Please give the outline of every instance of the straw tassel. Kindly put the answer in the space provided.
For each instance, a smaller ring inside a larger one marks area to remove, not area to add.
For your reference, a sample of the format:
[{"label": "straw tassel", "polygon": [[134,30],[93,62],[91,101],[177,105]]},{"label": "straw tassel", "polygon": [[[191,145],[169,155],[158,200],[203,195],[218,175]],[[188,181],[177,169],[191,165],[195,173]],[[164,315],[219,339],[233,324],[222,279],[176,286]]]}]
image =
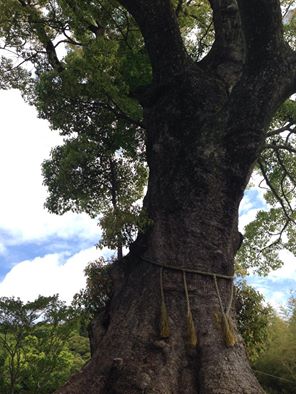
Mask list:
[{"label": "straw tassel", "polygon": [[169,323],[168,313],[165,301],[163,286],[163,267],[161,267],[160,272],[160,281],[161,301],[160,320],[160,337],[163,338],[167,338],[170,336]]},{"label": "straw tassel", "polygon": [[232,304],[233,298],[233,284],[231,281],[231,291],[229,303],[227,308],[225,316],[226,318],[226,322],[224,332],[226,345],[230,347],[234,346],[235,345],[237,341],[232,321],[230,317],[230,312]]},{"label": "straw tassel", "polygon": [[217,295],[219,302],[222,315],[222,321],[224,336],[226,346],[231,347],[232,347],[237,343],[232,322],[229,316],[230,311],[232,303],[233,295],[233,286],[232,284],[231,292],[230,301],[227,309],[225,313],[224,310],[220,293],[217,281],[216,275],[214,275],[214,281]]},{"label": "straw tassel", "polygon": [[198,341],[195,327],[194,323],[190,306],[190,302],[189,297],[187,283],[186,278],[186,274],[183,270],[183,277],[184,289],[186,298],[187,308],[187,314],[186,318],[187,328],[187,341],[189,346],[194,348],[198,345]]},{"label": "straw tassel", "polygon": [[230,317],[225,314],[224,313],[223,320],[223,327],[225,339],[225,344],[229,347],[233,347],[236,343],[236,338],[234,332],[233,326]]},{"label": "straw tassel", "polygon": [[192,315],[191,311],[187,313],[187,330],[188,344],[192,347],[196,347],[198,344],[197,336],[196,331],[194,324]]}]

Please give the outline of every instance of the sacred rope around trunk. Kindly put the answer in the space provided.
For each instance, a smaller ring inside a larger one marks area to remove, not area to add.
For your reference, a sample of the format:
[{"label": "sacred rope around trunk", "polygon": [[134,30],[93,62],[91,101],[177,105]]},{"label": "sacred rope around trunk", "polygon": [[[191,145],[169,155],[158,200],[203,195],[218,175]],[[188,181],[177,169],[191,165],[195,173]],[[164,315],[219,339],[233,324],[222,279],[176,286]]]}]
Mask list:
[{"label": "sacred rope around trunk", "polygon": [[[184,289],[187,307],[187,313],[186,317],[187,327],[187,342],[190,347],[196,347],[198,344],[198,340],[191,310],[188,288],[187,284],[186,273],[191,273],[199,275],[208,276],[213,278],[215,288],[221,312],[224,336],[226,346],[233,347],[236,343],[236,338],[234,332],[233,325],[230,316],[230,312],[233,299],[233,282],[234,276],[231,276],[187,268],[168,265],[157,262],[145,257],[141,257],[142,260],[150,264],[160,267],[160,285],[161,305],[160,328],[160,336],[163,338],[167,338],[170,336],[168,312],[166,307],[163,283],[163,273],[164,269],[182,272]],[[224,308],[218,284],[217,278],[231,280],[231,292],[228,305]]]}]

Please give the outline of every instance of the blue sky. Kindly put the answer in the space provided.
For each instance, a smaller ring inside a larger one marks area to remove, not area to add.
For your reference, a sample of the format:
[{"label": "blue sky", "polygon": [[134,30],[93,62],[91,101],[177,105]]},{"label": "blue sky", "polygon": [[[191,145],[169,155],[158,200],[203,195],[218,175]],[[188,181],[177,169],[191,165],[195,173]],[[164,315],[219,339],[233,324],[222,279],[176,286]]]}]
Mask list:
[{"label": "blue sky", "polygon": [[[38,119],[34,108],[25,104],[17,91],[1,91],[0,96],[1,117],[0,170],[1,191],[0,196],[0,296],[18,296],[25,300],[33,299],[40,294],[45,295],[60,294],[60,298],[70,302],[74,293],[85,286],[83,270],[88,262],[102,255],[110,257],[110,251],[96,249],[95,245],[100,237],[100,230],[96,221],[83,214],[68,213],[62,216],[50,215],[43,206],[47,190],[43,187],[40,166],[42,161],[48,157],[51,148],[62,141],[57,133],[50,130],[46,121]],[[285,264],[281,269],[273,272],[266,278],[250,277],[249,282],[262,292],[269,302],[278,309],[288,298],[290,289],[296,289],[296,258],[283,250],[282,257]],[[243,230],[244,225],[254,218],[259,209],[264,208],[263,191],[252,187],[246,194],[241,206],[240,229]]]},{"label": "blue sky", "polygon": [[[263,294],[267,302],[268,302],[279,311],[283,305],[285,306],[291,292],[296,290],[296,259],[289,251],[284,250],[279,253],[280,258],[283,263],[282,267],[277,270],[270,272],[267,276],[263,277],[256,275],[250,275],[247,279],[248,283],[254,287]],[[261,179],[255,176],[251,184],[254,185],[245,192],[245,195],[240,207],[240,212],[239,227],[242,234],[245,225],[254,220],[258,211],[267,208],[263,195],[264,195],[264,190],[257,187]]]},{"label": "blue sky", "polygon": [[62,141],[58,134],[50,130],[46,121],[37,118],[35,109],[25,104],[17,91],[1,91],[0,96],[1,117],[0,170],[1,191],[0,196],[0,296],[19,296],[25,300],[35,298],[40,294],[49,295],[58,292],[65,301],[70,301],[74,293],[84,286],[84,279],[83,270],[87,263],[101,255],[110,255],[110,251],[96,249],[94,245],[99,241],[100,231],[96,221],[83,214],[68,213],[62,216],[51,215],[43,207],[46,196],[46,190],[43,186],[40,166],[42,161],[48,157],[51,148]]}]

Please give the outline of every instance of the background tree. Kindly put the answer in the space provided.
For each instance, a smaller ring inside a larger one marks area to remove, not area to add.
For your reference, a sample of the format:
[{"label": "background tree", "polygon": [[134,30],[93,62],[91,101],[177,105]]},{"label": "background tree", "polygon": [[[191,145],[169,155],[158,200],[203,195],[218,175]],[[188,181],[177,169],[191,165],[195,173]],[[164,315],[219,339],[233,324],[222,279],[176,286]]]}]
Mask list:
[{"label": "background tree", "polygon": [[50,297],[39,296],[35,301],[25,303],[18,299],[1,297],[0,302],[0,341],[1,345],[0,356],[0,389],[2,394],[23,393],[51,393],[67,380],[70,374],[82,367],[89,357],[89,351],[88,340],[79,336],[77,330],[77,318],[72,313],[70,308],[65,306],[56,296]]},{"label": "background tree", "polygon": [[266,348],[269,337],[268,337],[270,321],[274,313],[271,307],[264,305],[264,299],[262,295],[243,281],[236,286],[236,300],[237,310],[238,328],[244,340],[249,360],[253,363],[259,358],[261,354]]},{"label": "background tree", "polygon": [[144,186],[146,182],[146,170],[143,164],[139,161],[134,162],[124,157],[118,152],[102,152],[96,141],[84,135],[74,139],[68,140],[61,146],[56,147],[51,153],[51,158],[43,163],[44,184],[48,186],[49,196],[46,202],[46,206],[51,213],[62,214],[69,210],[77,212],[85,212],[94,218],[101,214],[99,222],[103,231],[100,244],[117,250],[117,258],[122,259],[122,247],[130,245],[138,228],[144,225],[144,213],[140,214],[140,206],[136,203],[142,196]]},{"label": "background tree", "polygon": [[296,348],[295,311],[295,296],[292,295],[289,302],[289,306],[285,313],[284,317],[274,316],[269,329],[269,337],[270,335],[269,345],[265,351],[258,360],[254,363],[254,367],[258,372],[258,377],[260,380],[267,393],[281,393],[285,394],[290,393],[295,393],[295,385],[296,381],[295,376],[296,372],[295,368],[296,362]]},{"label": "background tree", "polygon": [[295,101],[289,100],[282,105],[274,118],[271,126],[268,132],[268,137],[263,147],[259,161],[255,171],[262,178],[259,186],[265,190],[264,196],[266,203],[266,207],[258,212],[255,220],[246,226],[244,243],[238,254],[237,259],[241,266],[246,269],[251,267],[257,271],[257,273],[265,275],[272,269],[279,268],[282,264],[278,254],[279,251],[285,248],[295,255],[295,203],[294,199],[296,182],[295,171],[295,136],[296,108]]},{"label": "background tree", "polygon": [[74,295],[72,302],[72,307],[75,309],[76,313],[80,315],[80,323],[87,333],[90,343],[91,354],[93,354],[97,348],[102,332],[96,324],[96,317],[101,316],[102,321],[108,322],[108,315],[106,312],[107,306],[110,302],[112,295],[112,282],[110,266],[111,262],[108,262],[101,258],[95,261],[89,263],[85,269],[86,283],[86,287]]},{"label": "background tree", "polygon": [[[118,2],[49,1],[3,0],[0,28],[4,48],[14,50],[21,61],[14,67],[10,59],[3,59],[2,86],[20,87],[26,96],[55,127],[59,127],[66,137],[93,133],[93,140],[102,142],[105,149],[111,145],[114,153],[122,150],[124,156],[136,159],[144,145],[149,171],[148,191],[143,204],[152,225],[139,237],[125,260],[112,265],[112,296],[105,312],[109,319],[96,320],[98,336],[97,349],[87,367],[59,392],[82,393],[87,385],[87,392],[123,392],[136,393],[146,391],[165,393],[187,393],[244,392],[257,393],[262,392],[249,367],[242,343],[235,330],[233,310],[231,306],[234,258],[241,241],[237,228],[238,207],[253,169],[258,165],[276,199],[277,189],[267,181],[271,171],[262,155],[262,149],[269,140],[268,128],[274,114],[282,102],[295,92],[295,53],[285,40],[279,0],[176,1],[162,0],[144,1],[122,0]],[[20,64],[29,60],[34,67],[34,73],[30,75]],[[279,183],[285,194],[290,193],[287,178]],[[162,339],[158,331],[159,308],[162,312]],[[281,205],[287,218],[292,218],[285,197],[285,205]],[[224,325],[224,332],[214,317],[218,312]],[[197,327],[199,344],[196,349],[196,332],[193,322]]]}]

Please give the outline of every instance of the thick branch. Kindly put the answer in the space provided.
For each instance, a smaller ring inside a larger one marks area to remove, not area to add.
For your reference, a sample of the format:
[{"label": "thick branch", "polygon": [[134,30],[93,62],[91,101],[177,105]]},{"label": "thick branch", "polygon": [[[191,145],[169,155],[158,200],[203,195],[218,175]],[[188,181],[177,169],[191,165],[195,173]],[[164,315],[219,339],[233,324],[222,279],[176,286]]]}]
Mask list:
[{"label": "thick branch", "polygon": [[246,52],[247,64],[257,69],[262,65],[273,58],[275,61],[283,46],[283,30],[280,4],[279,0],[237,0],[240,12],[244,37],[246,45]]},{"label": "thick branch", "polygon": [[44,21],[40,17],[38,11],[34,7],[22,0],[19,0],[22,6],[29,11],[29,17],[28,15],[29,22],[35,31],[39,41],[43,46],[46,52],[49,62],[52,67],[60,72],[64,69],[63,65],[58,58],[55,47],[53,43],[49,37],[47,33],[44,25]]},{"label": "thick branch", "polygon": [[60,72],[63,71],[64,68],[62,64],[58,58],[55,47],[52,41],[51,41],[46,33],[44,26],[38,22],[36,22],[36,24],[33,22],[33,26],[35,24],[35,30],[37,34],[38,38],[44,47],[50,64],[53,68]]},{"label": "thick branch", "polygon": [[143,35],[152,66],[154,79],[156,82],[165,83],[175,75],[183,72],[189,61],[181,36],[175,12],[171,4],[171,0],[119,0],[119,3],[123,5],[131,14],[138,24]]}]

